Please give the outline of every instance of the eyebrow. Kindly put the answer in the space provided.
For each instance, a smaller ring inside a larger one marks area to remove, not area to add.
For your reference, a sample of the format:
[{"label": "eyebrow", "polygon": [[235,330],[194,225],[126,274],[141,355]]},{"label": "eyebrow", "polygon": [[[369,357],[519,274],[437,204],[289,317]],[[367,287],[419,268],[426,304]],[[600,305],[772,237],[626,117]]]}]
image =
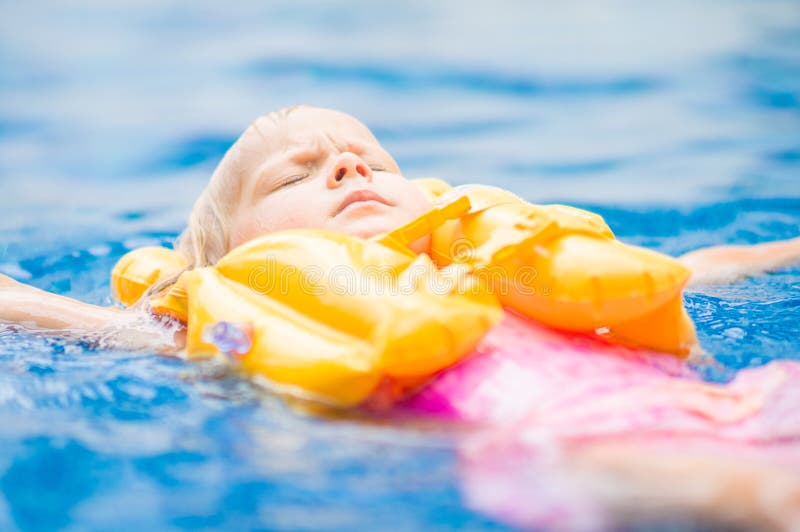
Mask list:
[{"label": "eyebrow", "polygon": [[[300,164],[304,164],[315,160],[327,150],[316,143],[314,146],[304,147],[293,151],[289,153],[289,161]],[[356,141],[346,141],[348,142],[334,144],[340,152],[351,152],[357,155],[361,155],[367,151],[366,145]]]},{"label": "eyebrow", "polygon": [[[312,145],[296,149],[289,152],[287,160],[292,163],[302,165],[316,161],[327,151],[315,141]],[[276,163],[267,163],[260,168],[259,176],[255,188],[256,192],[260,192],[265,189],[271,190],[273,184],[271,179],[266,178],[266,174],[275,166],[280,165],[280,161]],[[367,145],[357,141],[349,141],[341,143],[334,144],[339,151],[348,151],[360,156],[364,154],[367,150]]]}]

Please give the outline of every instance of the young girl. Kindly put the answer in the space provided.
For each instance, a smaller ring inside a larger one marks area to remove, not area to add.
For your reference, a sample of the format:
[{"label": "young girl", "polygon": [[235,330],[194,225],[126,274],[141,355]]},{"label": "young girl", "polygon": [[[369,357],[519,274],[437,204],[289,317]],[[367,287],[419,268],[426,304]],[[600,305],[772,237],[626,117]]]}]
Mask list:
[{"label": "young girl", "polygon": [[[397,164],[365,125],[341,112],[298,105],[272,113],[255,120],[225,155],[191,212],[188,227],[179,238],[177,248],[191,268],[212,265],[233,248],[266,233],[292,228],[320,228],[365,238],[394,229],[427,211],[432,206],[416,185],[403,177]],[[181,349],[181,334],[165,338],[157,322],[142,312],[90,305],[18,283],[0,274],[0,321],[19,324],[31,330],[59,330],[66,334],[82,336],[100,336],[128,348]],[[723,282],[781,267],[800,258],[800,237],[792,240],[751,246],[724,246],[698,250],[680,259],[693,271],[692,283]],[[429,240],[423,238],[411,245],[416,253],[428,252]]]},{"label": "young girl", "polygon": [[[441,406],[440,393],[462,418],[494,424],[489,441],[463,451],[465,488],[473,505],[522,525],[545,526],[549,508],[531,502],[541,494],[541,454],[534,443],[543,435],[572,445],[566,478],[576,478],[574,488],[587,487],[588,495],[609,506],[624,505],[623,511],[650,509],[641,499],[620,501],[630,494],[648,493],[650,504],[665,512],[674,507],[726,516],[730,509],[772,526],[790,524],[798,511],[799,489],[791,468],[788,481],[777,468],[797,465],[796,444],[785,454],[773,453],[770,465],[749,466],[720,460],[717,448],[698,454],[696,461],[675,453],[677,437],[726,438],[726,450],[754,441],[783,443],[796,441],[800,434],[799,424],[787,421],[787,414],[800,405],[793,381],[800,373],[794,365],[776,363],[727,387],[704,383],[630,358],[618,357],[600,347],[587,357],[585,348],[574,349],[553,333],[510,317],[488,334],[481,346],[487,356],[472,359],[433,384],[415,400]],[[233,248],[264,234],[290,228],[319,228],[365,238],[390,231],[418,217],[433,206],[416,185],[402,176],[396,162],[362,123],[343,113],[300,105],[257,118],[228,151],[192,210],[188,226],[178,240],[177,249],[191,269],[212,265]],[[127,348],[175,351],[183,348],[182,330],[167,329],[139,306],[129,310],[95,306],[45,292],[0,276],[0,322],[20,324],[31,330],[57,331],[76,336],[98,336]],[[693,283],[724,282],[787,265],[800,258],[799,239],[752,246],[725,246],[694,251],[681,259],[693,271]],[[779,501],[759,498],[777,479],[782,482]],[[514,357],[538,357],[533,373],[521,370]],[[531,340],[562,346],[542,358]],[[630,492],[606,490],[601,479],[626,482]],[[429,252],[430,240],[425,236],[410,246],[418,254]],[[669,448],[656,458],[645,448],[655,443]],[[705,490],[700,494],[684,488],[693,484]],[[618,442],[636,436],[632,446]],[[508,391],[506,398],[498,397],[496,390]],[[715,474],[713,487],[708,485],[709,474]],[[486,485],[511,495],[500,496]],[[479,374],[483,382],[467,382]]]}]

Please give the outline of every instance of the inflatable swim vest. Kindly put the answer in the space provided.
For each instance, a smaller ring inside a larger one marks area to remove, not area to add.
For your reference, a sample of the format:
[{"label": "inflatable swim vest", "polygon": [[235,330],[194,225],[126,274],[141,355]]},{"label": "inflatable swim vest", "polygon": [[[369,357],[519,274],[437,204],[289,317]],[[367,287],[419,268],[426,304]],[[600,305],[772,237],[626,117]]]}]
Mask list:
[{"label": "inflatable swim vest", "polygon": [[[468,355],[489,329],[501,319],[504,307],[549,326],[574,333],[598,334],[613,342],[682,355],[695,343],[694,328],[681,303],[681,291],[690,274],[677,260],[619,242],[599,215],[563,205],[533,205],[502,189],[483,186],[451,187],[441,180],[415,181],[435,205],[428,213],[389,233],[369,240],[318,230],[287,230],[266,235],[232,250],[214,266],[189,270],[177,253],[163,248],[139,248],[122,257],[112,272],[113,295],[125,305],[132,305],[152,286],[180,274],[176,283],[149,300],[152,311],[187,323],[187,355],[195,357],[224,353],[239,360],[244,369],[293,394],[341,406],[359,405],[379,389],[408,390]],[[430,234],[431,256],[413,254],[407,244]]]},{"label": "inflatable swim vest", "polygon": [[425,234],[432,234],[431,255],[440,268],[459,263],[472,273],[484,279],[504,306],[552,327],[573,332],[590,332],[602,328],[605,336],[618,342],[684,356],[696,343],[694,326],[683,307],[680,294],[690,275],[687,268],[671,257],[619,242],[601,217],[593,213],[565,205],[533,205],[502,189],[471,184],[453,189],[441,180],[428,179],[416,181],[439,205],[451,205],[463,197],[469,198],[471,208],[461,216],[445,221],[439,220],[439,212],[433,211],[383,237],[381,242],[398,249]]}]

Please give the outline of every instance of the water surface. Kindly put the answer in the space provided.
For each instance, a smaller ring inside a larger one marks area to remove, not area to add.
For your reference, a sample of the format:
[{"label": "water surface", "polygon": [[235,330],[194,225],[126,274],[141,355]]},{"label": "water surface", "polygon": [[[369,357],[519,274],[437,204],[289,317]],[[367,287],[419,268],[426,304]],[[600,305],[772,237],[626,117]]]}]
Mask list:
[{"label": "water surface", "polygon": [[[82,2],[78,5],[44,1],[0,4],[0,272],[48,290],[98,304],[109,303],[108,273],[121,254],[140,245],[172,243],[217,160],[254,116],[291,104],[309,103],[348,111],[369,124],[409,177],[440,176],[454,183],[481,182],[504,186],[535,202],[559,201],[594,209],[603,214],[621,239],[675,255],[713,243],[752,243],[797,236],[800,218],[800,4],[790,1],[674,1],[658,5],[619,0],[553,3],[507,1],[481,7],[452,1],[391,6],[379,3],[247,2]],[[458,491],[454,449],[459,437],[451,431],[321,420],[302,414],[219,368],[148,355],[113,351],[5,330],[0,335],[0,528],[7,529],[413,529],[501,529],[505,526],[468,509]],[[704,344],[726,367],[709,372],[709,378],[726,380],[738,369],[780,358],[800,359],[800,270],[794,267],[729,286],[691,292],[685,297]]]}]

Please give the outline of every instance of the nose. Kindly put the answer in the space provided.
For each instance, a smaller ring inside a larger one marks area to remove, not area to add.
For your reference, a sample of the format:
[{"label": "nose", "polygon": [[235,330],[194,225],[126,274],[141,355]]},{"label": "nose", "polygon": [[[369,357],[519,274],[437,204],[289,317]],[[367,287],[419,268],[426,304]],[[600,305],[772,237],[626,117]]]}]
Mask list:
[{"label": "nose", "polygon": [[343,152],[336,156],[328,176],[327,183],[330,188],[335,188],[342,185],[345,179],[349,177],[362,177],[368,181],[372,181],[373,175],[372,171],[366,163],[358,156],[351,152]]}]

